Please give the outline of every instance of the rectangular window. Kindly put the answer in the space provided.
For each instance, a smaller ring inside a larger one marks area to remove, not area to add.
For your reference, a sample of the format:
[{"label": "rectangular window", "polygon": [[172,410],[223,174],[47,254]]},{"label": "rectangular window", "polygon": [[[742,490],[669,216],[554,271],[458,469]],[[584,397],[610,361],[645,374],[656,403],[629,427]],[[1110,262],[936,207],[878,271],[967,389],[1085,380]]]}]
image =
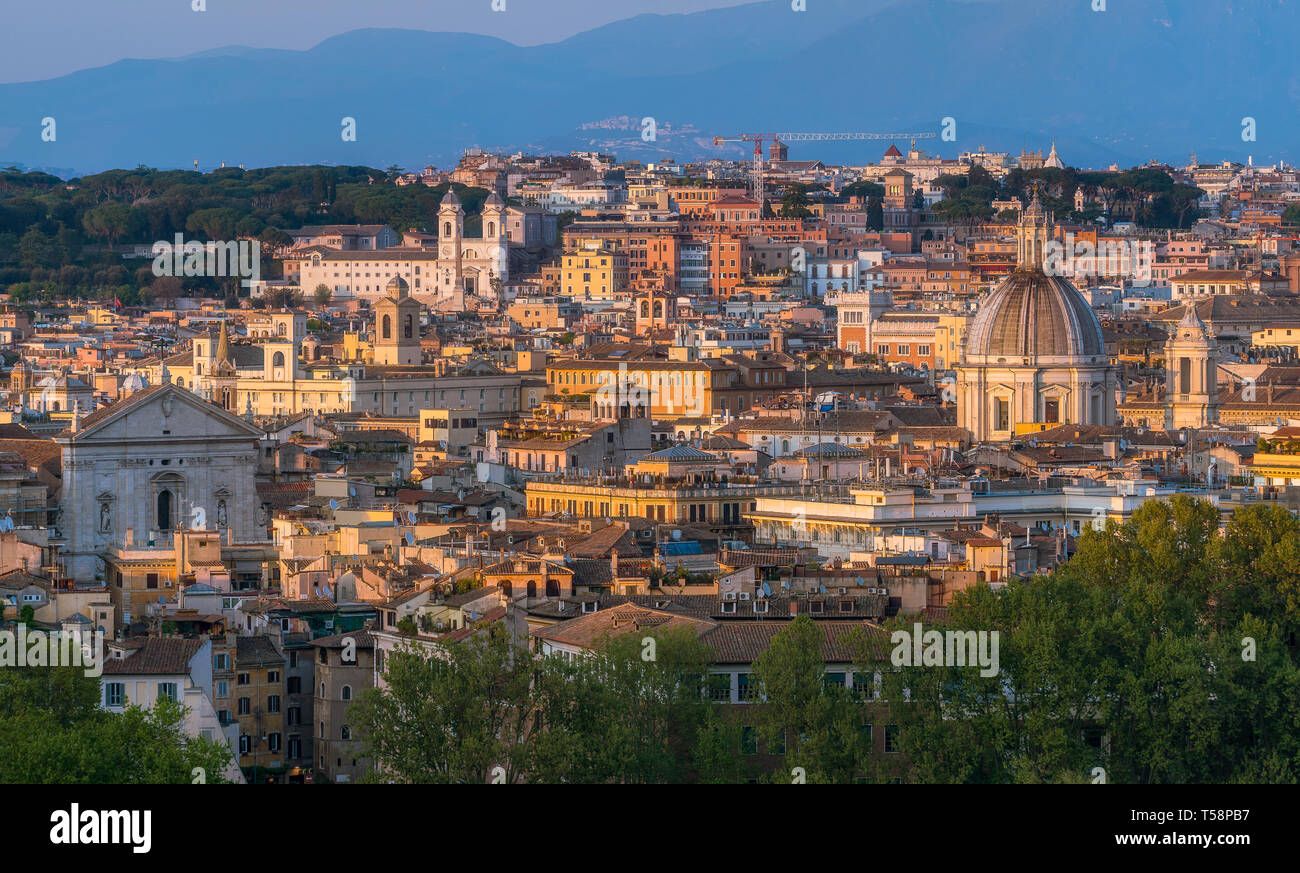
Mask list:
[{"label": "rectangular window", "polygon": [[780,734],[768,744],[768,753],[774,755],[785,755],[787,748],[787,733],[783,729]]},{"label": "rectangular window", "polygon": [[124,684],[115,682],[105,684],[105,706],[122,706],[124,698]]},{"label": "rectangular window", "polygon": [[1005,399],[997,399],[995,402],[995,430],[1000,431],[1005,431],[1010,429],[1009,418],[1009,401]]},{"label": "rectangular window", "polygon": [[899,750],[899,725],[886,725],[885,736],[885,752],[890,753],[897,753]]},{"label": "rectangular window", "polygon": [[742,755],[749,756],[757,755],[757,729],[752,726],[743,726],[741,731],[740,742],[740,750]]},{"label": "rectangular window", "polygon": [[173,682],[163,682],[158,684],[158,700],[166,699],[175,702],[177,699],[177,684]]},{"label": "rectangular window", "polygon": [[240,715],[248,715],[251,711],[250,698],[246,697],[242,697],[238,699],[237,713]]},{"label": "rectangular window", "polygon": [[270,695],[267,699],[267,709],[268,713],[276,713],[280,712],[281,706],[281,699],[279,695]]}]

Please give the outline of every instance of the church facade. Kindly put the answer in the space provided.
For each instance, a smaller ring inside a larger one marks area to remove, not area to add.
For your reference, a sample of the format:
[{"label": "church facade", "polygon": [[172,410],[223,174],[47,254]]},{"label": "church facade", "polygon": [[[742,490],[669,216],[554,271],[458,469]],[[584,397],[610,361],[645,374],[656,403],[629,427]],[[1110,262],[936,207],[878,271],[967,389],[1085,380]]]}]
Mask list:
[{"label": "church facade", "polygon": [[509,244],[504,201],[494,192],[487,197],[482,210],[480,236],[465,237],[465,212],[458,197],[450,189],[439,204],[437,246],[398,247],[368,251],[342,250],[312,246],[299,254],[299,286],[308,296],[321,284],[329,288],[337,299],[357,298],[377,301],[387,296],[388,283],[395,278],[404,279],[414,299],[439,311],[463,311],[477,299],[497,300],[499,285],[508,280]]},{"label": "church facade", "polygon": [[137,392],[90,415],[56,437],[62,452],[63,485],[58,527],[65,541],[62,554],[66,576],[77,581],[104,577],[104,553],[110,549],[168,548],[175,530],[207,529],[245,543],[265,540],[265,528],[258,525],[258,501],[254,485],[260,429],[173,384],[167,383]]}]

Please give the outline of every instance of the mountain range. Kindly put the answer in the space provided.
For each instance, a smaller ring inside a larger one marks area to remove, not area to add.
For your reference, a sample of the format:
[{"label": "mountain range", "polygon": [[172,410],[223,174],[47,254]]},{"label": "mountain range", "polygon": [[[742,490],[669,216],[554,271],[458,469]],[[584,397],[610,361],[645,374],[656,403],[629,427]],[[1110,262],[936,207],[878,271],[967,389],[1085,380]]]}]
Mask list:
[{"label": "mountain range", "polygon": [[[983,146],[996,151],[1047,150],[1054,139],[1066,164],[1082,167],[1129,166],[1154,158],[1182,163],[1193,150],[1203,160],[1296,161],[1300,155],[1300,72],[1293,60],[1300,29],[1296,0],[806,0],[806,12],[793,11],[790,0],[769,1],[685,15],[641,15],[546,45],[522,47],[485,35],[371,28],[337,35],[306,51],[230,47],[172,59],[123,61],[45,81],[0,84],[0,163],[41,168],[67,176],[141,164],[162,168],[315,163],[448,167],[469,147],[537,153],[595,149],[643,159],[747,156],[750,147],[712,144],[712,136],[757,131],[941,132],[945,117],[955,120],[955,139],[918,141],[918,146],[947,157]],[[878,159],[887,141],[791,143],[790,158],[862,163]],[[343,118],[355,119],[356,141],[342,138]],[[642,140],[644,118],[655,119],[655,141]],[[42,140],[45,118],[54,118],[54,142]],[[1243,141],[1246,119],[1253,119],[1254,141]]]}]

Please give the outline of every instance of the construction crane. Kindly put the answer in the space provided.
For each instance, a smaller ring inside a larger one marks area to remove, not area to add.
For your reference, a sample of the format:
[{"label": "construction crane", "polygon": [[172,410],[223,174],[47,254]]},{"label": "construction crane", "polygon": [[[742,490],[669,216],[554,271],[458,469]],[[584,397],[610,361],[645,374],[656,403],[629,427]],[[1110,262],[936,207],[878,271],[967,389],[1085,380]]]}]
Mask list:
[{"label": "construction crane", "polygon": [[755,198],[759,202],[760,214],[764,203],[764,162],[763,145],[765,141],[769,141],[774,145],[782,145],[787,142],[804,141],[883,140],[906,140],[913,141],[920,139],[933,138],[937,135],[931,132],[917,133],[898,133],[886,134],[851,132],[829,133],[811,133],[782,132],[778,133],[766,133],[744,134],[729,137],[715,136],[712,141],[716,147],[728,142],[754,142],[753,163],[751,171],[752,184]]}]

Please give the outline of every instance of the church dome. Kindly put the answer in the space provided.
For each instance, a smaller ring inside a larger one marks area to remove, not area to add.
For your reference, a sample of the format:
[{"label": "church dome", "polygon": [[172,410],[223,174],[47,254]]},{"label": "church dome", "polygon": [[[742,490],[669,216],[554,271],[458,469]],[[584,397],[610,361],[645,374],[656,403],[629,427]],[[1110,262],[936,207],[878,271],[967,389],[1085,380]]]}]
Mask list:
[{"label": "church dome", "polygon": [[460,200],[450,187],[440,202],[440,206],[447,206],[456,207],[460,205]]},{"label": "church dome", "polygon": [[386,289],[391,296],[404,296],[409,289],[409,284],[400,276],[393,276],[386,285]]},{"label": "church dome", "polygon": [[1046,275],[1041,269],[1020,268],[1002,280],[980,306],[968,330],[967,355],[1006,359],[1009,364],[1023,363],[1010,359],[1067,358],[1075,360],[1105,356],[1105,346],[1100,325],[1091,307],[1076,288],[1064,278]]}]

